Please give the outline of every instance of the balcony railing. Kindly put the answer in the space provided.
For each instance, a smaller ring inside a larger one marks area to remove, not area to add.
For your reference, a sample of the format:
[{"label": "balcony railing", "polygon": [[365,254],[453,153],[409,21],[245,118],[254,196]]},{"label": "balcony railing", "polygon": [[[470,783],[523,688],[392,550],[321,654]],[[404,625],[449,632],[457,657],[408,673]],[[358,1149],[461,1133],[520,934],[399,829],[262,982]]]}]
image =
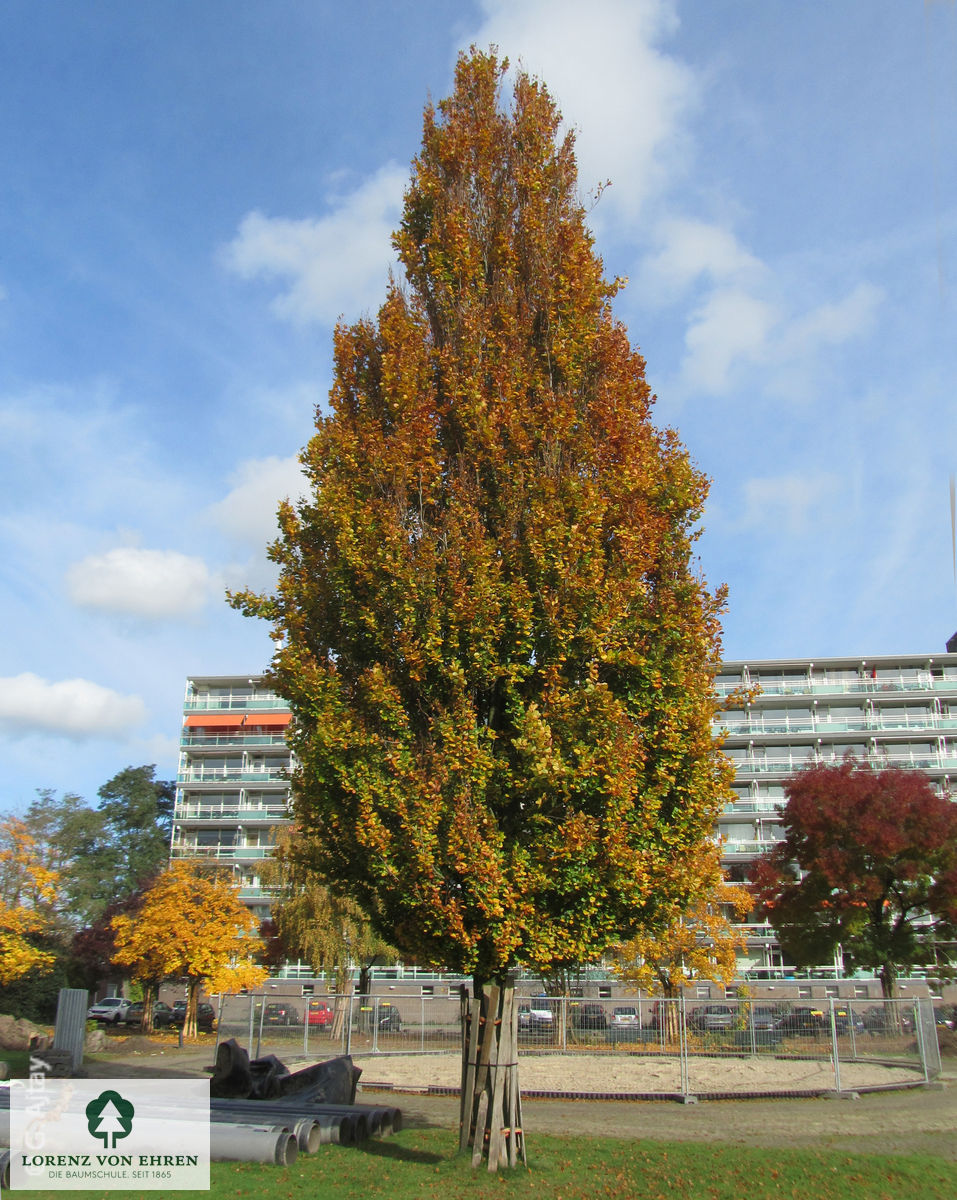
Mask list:
[{"label": "balcony railing", "polygon": [[288,711],[289,707],[288,702],[273,696],[255,695],[257,696],[237,697],[233,698],[200,696],[187,698],[184,704],[184,711],[240,711],[244,710],[259,711]]},{"label": "balcony railing", "polygon": [[725,841],[721,847],[722,857],[733,856],[744,856],[753,857],[765,853],[778,843],[774,840],[765,840],[761,841]]},{"label": "balcony railing", "polygon": [[179,843],[171,847],[171,858],[196,858],[226,860],[237,860],[260,859],[271,856],[275,847],[271,846],[199,846],[187,843]]},{"label": "balcony railing", "polygon": [[864,678],[842,681],[814,681],[810,680],[766,681],[736,682],[716,681],[715,690],[718,696],[727,696],[739,690],[750,688],[758,689],[762,696],[871,694],[893,692],[944,691],[957,691],[957,675],[943,678],[926,676],[918,679],[876,679]]},{"label": "balcony railing", "polygon": [[240,806],[215,806],[193,805],[177,807],[174,817],[176,822],[193,820],[236,821],[243,823],[284,820],[290,818],[286,804],[281,805],[248,807]]},{"label": "balcony railing", "polygon": [[[816,757],[812,754],[779,758],[733,759],[737,777],[758,774],[785,776],[810,765],[839,765],[841,757]],[[957,757],[936,754],[922,755],[895,755],[872,754],[861,757],[863,761],[879,769],[891,768],[937,770],[957,769]]]},{"label": "balcony railing", "polygon": [[221,746],[236,747],[259,746],[287,746],[286,740],[283,735],[254,735],[239,732],[233,735],[202,735],[194,734],[184,735],[180,744],[185,747],[217,747]]},{"label": "balcony railing", "polygon": [[267,770],[253,770],[238,768],[221,768],[197,767],[181,771],[177,777],[177,783],[237,782],[242,783],[283,782],[288,783],[288,777],[283,769]]},{"label": "balcony railing", "polygon": [[884,710],[872,715],[841,720],[825,717],[784,717],[777,719],[762,718],[757,714],[749,719],[727,719],[718,714],[713,721],[715,732],[732,737],[743,736],[762,736],[772,734],[791,734],[861,732],[875,732],[903,730],[924,731],[936,729],[957,729],[957,718],[929,713],[925,715],[901,714],[895,715],[892,711]]}]

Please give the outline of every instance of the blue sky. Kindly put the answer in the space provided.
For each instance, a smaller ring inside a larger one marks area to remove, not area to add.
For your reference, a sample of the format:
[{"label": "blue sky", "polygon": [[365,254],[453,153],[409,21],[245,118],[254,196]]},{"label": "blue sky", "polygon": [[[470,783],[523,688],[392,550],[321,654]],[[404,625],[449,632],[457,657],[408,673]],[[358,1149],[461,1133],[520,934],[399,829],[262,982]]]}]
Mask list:
[{"label": "blue sky", "polygon": [[611,179],[591,219],[608,272],[630,278],[616,310],[646,358],[660,424],[673,424],[714,484],[699,549],[705,577],[731,588],[724,647],[727,658],[940,651],[957,622],[947,481],[957,464],[957,11],[951,0],[512,0],[355,2],[220,0],[139,5],[113,0],[7,0],[0,11],[0,613],[0,750],[5,764],[0,809],[20,809],[43,787],[87,796],[123,766],[151,762],[171,778],[187,674],[259,672],[270,657],[267,631],[224,606],[225,587],[270,582],[265,553],[279,496],[298,493],[297,453],[328,390],[334,320],[374,312],[383,292],[407,168],[419,145],[423,103],[447,94],[458,50],[492,43],[546,81],[577,136],[582,194]]}]

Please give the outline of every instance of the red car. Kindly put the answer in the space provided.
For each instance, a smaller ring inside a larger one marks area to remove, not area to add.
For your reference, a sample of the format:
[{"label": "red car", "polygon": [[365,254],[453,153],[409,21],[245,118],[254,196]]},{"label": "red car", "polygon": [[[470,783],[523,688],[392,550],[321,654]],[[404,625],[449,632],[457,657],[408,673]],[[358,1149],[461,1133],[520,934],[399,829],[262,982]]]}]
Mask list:
[{"label": "red car", "polygon": [[334,1011],[326,1002],[318,1000],[311,1000],[308,1005],[307,1022],[308,1026],[317,1026],[321,1028],[331,1028],[334,1020]]}]

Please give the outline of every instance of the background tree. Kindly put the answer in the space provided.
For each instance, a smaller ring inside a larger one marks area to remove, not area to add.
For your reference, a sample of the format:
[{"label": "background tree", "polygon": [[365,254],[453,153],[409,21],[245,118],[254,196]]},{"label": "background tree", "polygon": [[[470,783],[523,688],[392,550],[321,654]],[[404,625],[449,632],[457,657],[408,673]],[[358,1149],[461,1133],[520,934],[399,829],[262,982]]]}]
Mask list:
[{"label": "background tree", "polygon": [[607,282],[584,222],[571,135],[558,139],[560,117],[544,87],[519,72],[509,112],[499,96],[504,63],[475,51],[459,61],[453,96],[427,111],[396,244],[406,283],[392,282],[377,318],[336,330],[332,409],[301,456],[313,495],[280,511],[281,537],[271,550],[281,574],[275,597],[239,594],[234,603],[276,624],[272,683],[293,707],[296,823],[315,845],[315,866],[330,887],[355,899],[383,935],[414,960],[472,974],[479,995],[521,963],[541,969],[586,959],[646,926],[659,927],[688,888],[680,865],[709,833],[723,797],[728,767],[711,742],[721,594],[710,594],[689,562],[707,485],[673,432],[654,428],[644,365],[610,310],[618,282]]},{"label": "background tree", "polygon": [[[672,1000],[680,996],[682,989],[701,979],[729,983],[737,971],[737,953],[746,947],[746,938],[732,923],[742,921],[754,904],[753,898],[745,888],[725,883],[720,865],[720,847],[706,843],[689,863],[691,897],[686,907],[676,910],[670,924],[662,931],[644,931],[615,948],[613,971],[625,982]],[[669,1034],[677,1034],[677,1009],[672,1005],[666,1007]]]},{"label": "background tree", "polygon": [[135,913],[121,913],[112,919],[115,942],[114,962],[130,968],[133,977],[142,981],[148,990],[164,979],[183,979],[188,990],[184,1036],[196,1035],[196,1015],[200,984],[212,992],[224,992],[259,985],[268,974],[254,959],[259,947],[254,917],[239,899],[238,890],[222,873],[212,873],[187,861],[178,861],[160,875],[144,893]]},{"label": "background tree", "polygon": [[952,950],[957,933],[957,804],[936,794],[924,773],[893,768],[879,771],[848,756],[838,765],[813,765],[798,772],[785,783],[784,840],[752,865],[751,876],[760,908],[774,926],[783,951],[799,967],[830,961],[840,945],[847,969],[877,969],[885,998],[895,997],[901,970],[931,966],[938,977],[953,976]]},{"label": "background tree", "polygon": [[125,768],[98,789],[100,803],[98,811],[103,821],[102,852],[108,858],[116,896],[123,896],[134,892],[164,867],[169,859],[172,822],[175,797],[175,782],[155,779],[155,764]]},{"label": "background tree", "polygon": [[102,853],[104,823],[102,815],[89,807],[82,797],[70,791],[58,797],[52,789],[41,789],[28,807],[23,818],[35,842],[37,853],[47,868],[55,872],[58,878],[58,885],[50,912],[64,943],[68,942],[74,928],[95,918],[111,897],[112,881],[108,863]]},{"label": "background tree", "polygon": [[76,929],[96,924],[109,904],[133,893],[168,861],[174,783],[155,779],[155,765],[125,768],[99,789],[100,806],[92,809],[80,795],[68,792],[59,797],[52,789],[41,789],[22,817],[34,840],[37,854],[46,867],[56,872],[59,882],[51,908],[64,945],[69,943]]},{"label": "background tree", "polygon": [[25,821],[14,818],[0,820],[0,985],[6,986],[30,973],[44,974],[54,966],[55,955],[37,944],[37,937],[48,930],[58,874],[42,861],[37,845]]},{"label": "background tree", "polygon": [[272,935],[276,941],[270,952],[271,959],[302,958],[317,972],[332,972],[336,997],[347,995],[351,987],[354,968],[359,968],[359,994],[369,992],[369,969],[378,961],[395,963],[399,953],[375,931],[368,917],[354,901],[336,894],[320,881],[312,864],[315,850],[310,839],[301,836],[293,825],[279,830],[273,854],[262,863],[261,876],[263,883],[277,891],[272,908]]}]

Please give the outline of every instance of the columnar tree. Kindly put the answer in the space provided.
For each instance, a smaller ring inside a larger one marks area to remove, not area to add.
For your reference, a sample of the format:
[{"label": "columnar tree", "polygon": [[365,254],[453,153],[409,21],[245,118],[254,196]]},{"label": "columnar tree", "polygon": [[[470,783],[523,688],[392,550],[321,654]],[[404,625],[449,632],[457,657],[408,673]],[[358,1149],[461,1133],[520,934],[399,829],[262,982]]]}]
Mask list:
[{"label": "columnar tree", "polygon": [[560,116],[543,85],[518,72],[510,109],[499,92],[505,64],[475,51],[459,61],[453,95],[427,113],[395,243],[405,280],[392,279],[377,318],[337,328],[330,416],[322,415],[301,459],[313,491],[305,502],[280,508],[281,535],[271,551],[281,571],[275,596],[239,594],[234,603],[276,625],[272,681],[294,710],[296,824],[315,842],[315,866],[330,885],[357,900],[386,938],[415,960],[472,974],[478,995],[519,963],[541,969],[590,958],[621,938],[664,923],[689,886],[681,866],[709,833],[728,777],[710,732],[722,593],[710,593],[691,563],[691,546],[708,486],[673,431],[654,428],[643,363],[610,309],[619,281],[606,281],[579,200],[573,138],[559,135]]},{"label": "columnar tree", "polygon": [[877,969],[885,998],[895,997],[901,970],[929,966],[940,978],[954,975],[954,944],[957,939],[957,806],[947,797],[937,795],[923,772],[892,768],[879,770],[848,755],[839,765],[816,764],[799,771],[785,783],[784,839],[752,866],[751,877],[761,909],[773,924],[783,950],[798,967],[830,961],[839,946],[847,969]]}]

